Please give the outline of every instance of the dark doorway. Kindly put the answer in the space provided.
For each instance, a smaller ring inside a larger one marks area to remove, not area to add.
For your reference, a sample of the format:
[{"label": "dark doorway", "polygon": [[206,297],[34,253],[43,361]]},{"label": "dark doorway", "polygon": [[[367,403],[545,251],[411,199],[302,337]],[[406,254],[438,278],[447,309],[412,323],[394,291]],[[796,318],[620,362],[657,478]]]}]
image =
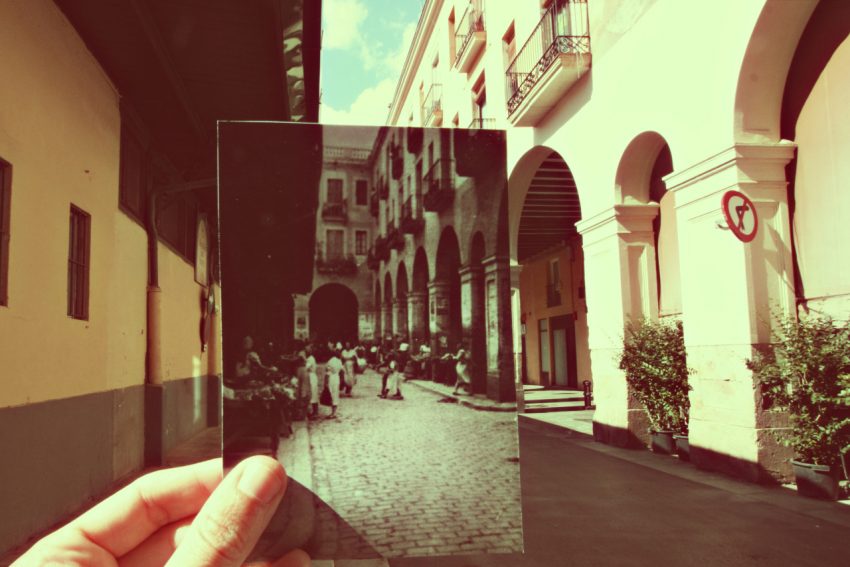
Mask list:
[{"label": "dark doorway", "polygon": [[347,287],[340,284],[333,283],[324,285],[313,292],[309,304],[309,314],[311,335],[314,340],[323,341],[329,340],[354,341],[358,340],[358,303],[355,294]]},{"label": "dark doorway", "polygon": [[551,319],[552,365],[552,386],[559,388],[578,388],[575,330],[575,319],[573,315],[558,316]]}]

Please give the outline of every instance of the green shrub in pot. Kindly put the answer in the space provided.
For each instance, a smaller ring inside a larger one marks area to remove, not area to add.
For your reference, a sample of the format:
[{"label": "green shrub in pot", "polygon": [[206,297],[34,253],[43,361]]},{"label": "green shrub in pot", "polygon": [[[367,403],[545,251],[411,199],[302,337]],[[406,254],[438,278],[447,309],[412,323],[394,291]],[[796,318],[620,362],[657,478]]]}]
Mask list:
[{"label": "green shrub in pot", "polygon": [[624,347],[619,359],[619,367],[624,370],[631,394],[645,407],[653,431],[678,433],[687,436],[689,409],[689,371],[687,364],[682,321],[668,322],[645,321],[629,326],[624,339]]},{"label": "green shrub in pot", "polygon": [[850,327],[845,324],[840,325],[828,317],[781,318],[777,323],[777,342],[755,355],[747,364],[761,388],[766,408],[784,410],[789,413],[790,429],[777,432],[779,441],[794,450],[797,461],[838,470],[840,455],[850,447]]}]

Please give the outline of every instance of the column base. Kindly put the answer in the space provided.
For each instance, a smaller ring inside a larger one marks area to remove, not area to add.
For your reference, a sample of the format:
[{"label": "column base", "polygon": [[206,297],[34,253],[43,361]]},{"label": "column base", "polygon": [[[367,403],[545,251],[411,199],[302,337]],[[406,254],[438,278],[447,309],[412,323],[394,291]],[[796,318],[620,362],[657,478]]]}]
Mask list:
[{"label": "column base", "polygon": [[507,402],[513,402],[517,400],[517,393],[514,378],[512,373],[508,376],[501,372],[499,373],[488,373],[487,378],[487,397],[492,400],[502,403]]},{"label": "column base", "polygon": [[165,434],[164,411],[165,387],[161,384],[145,384],[144,389],[144,463],[146,467],[154,467],[163,466],[165,459]]},{"label": "column base", "polygon": [[627,427],[617,426],[593,421],[593,435],[595,441],[622,448],[635,449],[646,449],[650,442],[650,427],[646,412],[642,409],[628,409],[626,417]]}]

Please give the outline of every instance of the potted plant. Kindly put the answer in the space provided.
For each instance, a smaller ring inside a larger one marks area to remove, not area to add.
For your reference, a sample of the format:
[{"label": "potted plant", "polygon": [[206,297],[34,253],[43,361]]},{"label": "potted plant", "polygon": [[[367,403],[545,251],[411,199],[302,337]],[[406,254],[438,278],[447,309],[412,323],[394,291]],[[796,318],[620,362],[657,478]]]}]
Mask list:
[{"label": "potted plant", "polygon": [[850,447],[850,328],[846,325],[838,325],[828,317],[784,318],[777,323],[777,341],[746,362],[761,390],[764,408],[788,412],[790,427],[777,432],[778,441],[793,449],[795,456],[791,461],[799,493],[803,495],[834,500],[838,498],[842,456]]},{"label": "potted plant", "polygon": [[[625,372],[630,392],[645,407],[650,424],[652,437],[651,448],[655,453],[672,454],[678,444],[687,450],[687,431],[689,411],[689,391],[687,362],[681,320],[674,323],[646,321],[629,326],[624,341],[624,346],[618,366]],[[680,435],[682,440],[675,440],[674,435]]]}]

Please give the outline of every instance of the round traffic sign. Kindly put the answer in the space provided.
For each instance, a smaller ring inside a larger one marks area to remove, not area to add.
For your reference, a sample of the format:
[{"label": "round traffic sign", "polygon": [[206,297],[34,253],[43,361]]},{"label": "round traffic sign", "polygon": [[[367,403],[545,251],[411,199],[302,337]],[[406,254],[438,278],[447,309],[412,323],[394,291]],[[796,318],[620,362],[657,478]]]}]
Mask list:
[{"label": "round traffic sign", "polygon": [[726,192],[723,196],[721,205],[722,211],[728,227],[738,239],[744,242],[750,242],[756,237],[758,226],[758,219],[755,206],[751,200],[745,195],[738,191],[731,190]]}]

